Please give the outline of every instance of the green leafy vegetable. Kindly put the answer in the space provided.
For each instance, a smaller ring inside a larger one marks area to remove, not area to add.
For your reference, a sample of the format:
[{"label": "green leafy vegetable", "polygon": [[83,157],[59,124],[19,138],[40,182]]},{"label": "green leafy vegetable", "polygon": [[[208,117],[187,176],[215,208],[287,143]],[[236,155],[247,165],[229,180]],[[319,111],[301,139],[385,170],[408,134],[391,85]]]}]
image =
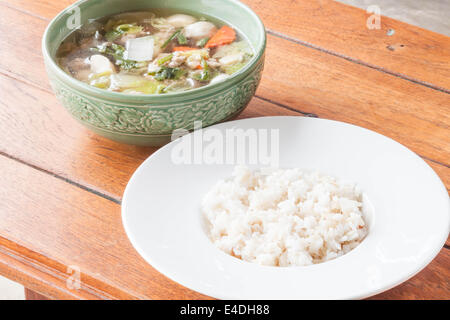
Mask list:
[{"label": "green leafy vegetable", "polygon": [[123,69],[126,70],[130,70],[136,68],[138,68],[138,62],[133,60],[117,60],[116,63],[118,65]]},{"label": "green leafy vegetable", "polygon": [[125,47],[122,46],[114,43],[112,45],[111,43],[111,47],[115,52],[115,53],[121,56],[122,58],[125,51]]},{"label": "green leafy vegetable", "polygon": [[115,29],[110,31],[105,34],[105,38],[109,41],[113,41],[120,37],[121,35],[131,33],[138,33],[142,31],[144,27],[140,26],[136,26],[135,24],[122,24],[118,26]]},{"label": "green leafy vegetable", "polygon": [[209,67],[205,59],[203,57],[201,61],[202,71],[199,73],[197,73],[193,74],[193,78],[198,81],[205,82],[210,80],[211,76],[210,68]]},{"label": "green leafy vegetable", "polygon": [[196,45],[199,47],[203,47],[202,48],[206,45],[209,40],[209,38],[204,38],[202,39],[198,41],[197,41]]},{"label": "green leafy vegetable", "polygon": [[183,33],[180,31],[177,36],[177,40],[180,45],[184,45],[187,44],[187,40]]},{"label": "green leafy vegetable", "polygon": [[102,75],[104,76],[94,78],[90,81],[90,85],[94,86],[98,88],[105,89],[109,87],[110,85],[110,79],[109,75]]},{"label": "green leafy vegetable", "polygon": [[124,33],[138,33],[142,31],[143,29],[143,27],[142,26],[138,26],[134,24],[122,24],[117,27],[116,30],[120,31]]},{"label": "green leafy vegetable", "polygon": [[123,34],[118,31],[114,30],[107,32],[105,35],[106,40],[111,42],[114,41],[122,35]]},{"label": "green leafy vegetable", "polygon": [[163,44],[161,47],[163,49],[165,49],[171,41],[175,39],[181,32],[181,29],[177,29]]},{"label": "green leafy vegetable", "polygon": [[113,43],[112,42],[111,46],[105,47],[95,48],[91,48],[91,50],[97,52],[110,56],[115,59],[115,64],[119,66],[123,69],[125,70],[129,70],[142,67],[145,66],[145,63],[132,60],[130,60],[124,59],[124,55],[125,49],[123,46]]},{"label": "green leafy vegetable", "polygon": [[123,60],[123,55],[125,51],[124,47],[113,43],[111,46],[108,46],[93,48],[90,50],[110,56],[117,60]]},{"label": "green leafy vegetable", "polygon": [[173,56],[173,54],[170,54],[166,56],[157,60],[158,67],[159,66],[160,66],[167,62],[171,60]]},{"label": "green leafy vegetable", "polygon": [[140,86],[127,89],[122,92],[126,93],[133,93],[154,94],[158,94],[165,93],[165,86],[155,81],[147,81]]},{"label": "green leafy vegetable", "polygon": [[233,74],[243,68],[247,63],[245,62],[241,62],[234,64],[223,68],[223,70],[226,74],[230,75]]},{"label": "green leafy vegetable", "polygon": [[228,45],[224,45],[217,48],[215,53],[212,57],[218,59],[223,57],[237,54],[241,54],[243,53],[251,57],[253,54],[252,49],[251,49],[246,41],[243,40],[241,41],[234,42]]},{"label": "green leafy vegetable", "polygon": [[185,73],[185,71],[179,68],[174,68],[162,67],[154,76],[155,79],[159,81],[162,81],[168,79],[178,79],[184,75]]}]

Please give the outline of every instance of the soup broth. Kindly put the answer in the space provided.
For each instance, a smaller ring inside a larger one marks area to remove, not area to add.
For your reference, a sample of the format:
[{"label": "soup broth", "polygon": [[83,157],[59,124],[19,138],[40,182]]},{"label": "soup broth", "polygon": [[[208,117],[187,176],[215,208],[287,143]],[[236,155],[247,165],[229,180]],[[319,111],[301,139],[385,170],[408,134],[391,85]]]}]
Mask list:
[{"label": "soup broth", "polygon": [[98,88],[130,94],[164,94],[189,90],[223,81],[244,67],[255,53],[246,39],[231,27],[204,17],[197,17],[189,14],[170,12],[140,11],[123,13],[99,19],[86,24],[67,37],[58,49],[57,60],[62,69],[75,78]]}]

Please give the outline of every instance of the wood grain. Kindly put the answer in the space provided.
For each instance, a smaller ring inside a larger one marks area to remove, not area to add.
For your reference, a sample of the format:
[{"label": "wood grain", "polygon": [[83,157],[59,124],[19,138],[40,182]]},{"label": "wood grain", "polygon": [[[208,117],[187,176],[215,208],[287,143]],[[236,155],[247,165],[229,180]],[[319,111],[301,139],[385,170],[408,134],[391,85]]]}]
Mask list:
[{"label": "wood grain", "polygon": [[[262,98],[280,102],[293,109],[316,114],[322,117],[339,120],[360,125],[379,132],[397,140],[426,158],[445,163],[449,158],[448,115],[445,111],[449,100],[446,94],[412,84],[406,81],[363,67],[275,37],[269,37],[266,68],[258,95]],[[30,63],[20,58],[39,44],[45,21],[10,8],[3,8],[7,18],[0,21],[4,26],[18,20],[25,22],[23,32],[35,34],[18,49],[23,51],[7,60],[0,58],[0,71],[24,82],[5,83],[2,87],[7,105],[25,105],[38,113],[44,111],[38,122],[31,118],[24,108],[10,107],[3,108],[2,127],[6,132],[14,132],[24,138],[10,137],[0,143],[0,150],[39,167],[103,193],[118,200],[128,179],[139,163],[154,150],[129,146],[117,146],[81,128],[65,114],[50,92],[41,57],[31,57],[34,72],[29,73]],[[259,100],[252,104],[259,115],[290,114],[272,104]],[[431,164],[449,187],[450,171],[446,165]],[[0,47],[5,46],[14,51],[16,39],[0,35]],[[48,135],[31,133],[43,132],[38,124],[47,127]],[[30,82],[44,90],[39,90],[25,85]],[[105,175],[105,179],[101,179],[94,172]],[[22,66],[11,71],[10,65]],[[297,74],[288,70],[300,70]],[[67,138],[74,142],[69,144]],[[284,55],[291,58],[286,60]]]},{"label": "wood grain", "polygon": [[[0,166],[2,170],[2,183],[0,187],[0,199],[2,206],[0,213],[0,254],[14,254],[23,265],[33,267],[26,272],[32,276],[36,268],[37,275],[35,281],[43,280],[37,288],[25,275],[15,279],[31,289],[52,298],[60,298],[58,291],[62,291],[62,298],[112,298],[131,299],[138,298],[155,299],[188,298],[197,299],[203,296],[186,289],[164,277],[143,261],[133,248],[125,235],[122,225],[119,205],[17,162],[0,156]],[[81,289],[68,289],[67,280],[77,267],[80,272]],[[0,258],[0,270],[10,267]],[[42,273],[51,278],[59,279],[59,281],[43,278]],[[47,186],[42,189],[36,186]],[[47,285],[51,290],[46,291]]]},{"label": "wood grain", "polygon": [[[0,32],[0,155],[0,166],[3,170],[0,188],[0,273],[23,284],[30,289],[55,299],[167,299],[208,298],[180,286],[161,275],[139,257],[126,238],[121,224],[119,203],[126,183],[134,170],[156,148],[141,148],[114,143],[89,132],[69,117],[51,92],[45,75],[40,48],[41,36],[49,19],[73,0],[0,0],[0,27],[3,31],[14,24],[15,33]],[[269,35],[266,68],[258,96],[240,117],[276,115],[299,115],[303,112],[356,124],[377,131],[397,140],[421,155],[443,180],[446,186],[450,187],[449,95],[391,74],[400,73],[426,81],[433,80],[431,87],[448,85],[448,41],[435,34],[388,19],[383,19],[383,28],[395,27],[398,38],[387,38],[409,44],[386,55],[383,47],[388,41],[381,35],[358,30],[362,11],[323,0],[318,8],[314,1],[291,1],[289,6],[279,0],[274,0],[270,6],[259,1],[247,0],[261,15],[270,29],[305,41],[314,40],[312,49],[305,44]],[[443,249],[437,258],[423,271],[404,284],[376,297],[382,299],[440,298],[449,299],[449,249]],[[68,266],[78,266],[81,271],[81,286],[80,290],[67,288]],[[308,19],[293,19],[290,11],[303,9]],[[334,22],[346,32],[341,35],[329,31]],[[273,18],[280,14],[286,17],[285,21]],[[339,50],[329,54],[326,50]],[[347,60],[341,57],[351,54]]]},{"label": "wood grain", "polygon": [[[367,20],[371,14],[360,9],[330,0],[293,0],[288,3],[284,0],[271,0],[269,6],[266,0],[244,0],[261,18],[269,31],[289,38],[293,40],[359,63],[363,64],[428,85],[450,91],[450,38],[433,32],[382,16],[380,28],[371,30],[367,28]],[[0,0],[1,3],[44,19],[52,18],[75,0],[63,0],[59,1],[45,0],[36,1],[28,0]],[[395,33],[391,36],[386,33],[393,29]]]},{"label": "wood grain", "polygon": [[[153,148],[143,148],[125,145],[113,142],[96,135],[85,129],[71,118],[67,112],[58,104],[54,95],[16,80],[0,75],[0,94],[3,98],[2,102],[6,107],[0,108],[0,134],[4,137],[0,142],[0,151],[23,161],[52,173],[112,198],[117,202],[121,199],[124,188],[131,175],[144,159],[157,149]],[[267,115],[296,115],[296,113],[255,98],[240,117],[251,117]],[[434,168],[448,186],[450,186],[450,169],[429,161],[428,163]],[[39,114],[39,121],[30,116],[30,114]]]},{"label": "wood grain", "polygon": [[[60,106],[53,94],[8,77],[0,75],[0,94],[2,98],[0,102],[0,133],[3,137],[0,141],[0,152],[7,154],[60,177],[101,193],[119,202],[127,182],[136,169],[156,148],[145,148],[116,143],[101,137],[87,130],[71,118],[64,108]],[[273,115],[299,115],[299,114],[255,98],[239,118]]]},{"label": "wood grain", "polygon": [[[242,0],[247,4],[260,16],[268,29],[295,39],[307,45],[312,45],[321,49],[351,60],[371,66],[383,71],[424,82],[434,86],[444,88],[450,92],[450,38],[445,36],[386,17],[381,17],[381,28],[370,30],[365,26],[370,15],[363,10],[331,0],[295,0],[287,2],[283,0],[271,0],[269,5],[265,0]],[[387,33],[389,29],[396,31],[391,37]]]},{"label": "wood grain", "polygon": [[25,293],[25,299],[28,300],[48,300],[50,299],[36,292],[26,288],[24,289]]},{"label": "wood grain", "polygon": [[450,98],[448,94],[415,84],[323,53],[276,37],[268,36],[267,62],[257,95],[309,113],[314,113],[321,117],[351,123],[370,129],[394,139],[408,147],[420,155],[440,162],[450,167],[450,137],[449,133],[450,119]]},{"label": "wood grain", "polygon": [[[0,187],[0,200],[2,204],[0,217],[0,273],[50,298],[58,299],[202,299],[206,297],[185,288],[164,277],[142,260],[132,247],[125,235],[121,221],[119,205],[13,160],[0,156],[0,165],[2,169],[2,183]],[[437,258],[424,270],[402,286],[375,297],[380,298],[400,299],[449,298],[449,269],[450,250],[443,249]],[[80,269],[80,288],[68,288],[67,281],[74,273],[75,267]],[[44,184],[45,188],[35,188]]]}]

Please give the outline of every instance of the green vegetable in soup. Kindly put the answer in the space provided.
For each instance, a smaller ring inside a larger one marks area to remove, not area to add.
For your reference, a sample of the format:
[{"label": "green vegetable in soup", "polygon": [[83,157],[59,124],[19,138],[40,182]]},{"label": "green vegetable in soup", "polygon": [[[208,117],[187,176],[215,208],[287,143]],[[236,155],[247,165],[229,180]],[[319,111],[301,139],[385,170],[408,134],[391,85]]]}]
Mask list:
[{"label": "green vegetable in soup", "polygon": [[154,17],[153,19],[152,17],[150,24],[155,28],[161,30],[166,30],[172,28],[173,26],[169,24],[165,18],[159,17]]},{"label": "green vegetable in soup", "polygon": [[173,54],[170,54],[166,56],[162,58],[161,58],[158,60],[157,61],[158,66],[160,66],[167,62],[171,60],[173,56]]},{"label": "green vegetable in soup", "polygon": [[210,38],[204,38],[202,39],[198,41],[197,40],[196,46],[203,48],[206,45]]},{"label": "green vegetable in soup", "polygon": [[186,72],[180,68],[176,68],[162,67],[154,76],[155,79],[161,81],[168,79],[172,79],[176,80],[182,77]]},{"label": "green vegetable in soup", "polygon": [[[122,13],[90,22],[78,30],[74,31],[61,45],[57,54],[58,62],[63,69],[77,79],[95,87],[111,91],[132,94],[162,94],[190,90],[223,80],[244,67],[249,62],[253,52],[250,45],[236,33],[232,40],[223,45],[216,41],[217,45],[210,48],[204,48],[214,35],[210,34],[202,29],[204,25],[214,28],[210,23],[204,24],[200,23],[193,32],[184,33],[185,23],[174,23],[174,16],[180,12],[168,13],[167,18],[148,11]],[[189,16],[192,21],[210,21],[205,18]],[[151,37],[149,43],[144,37]],[[215,25],[219,31],[221,25]]]},{"label": "green vegetable in soup", "polygon": [[211,78],[211,74],[210,69],[205,59],[202,56],[201,64],[202,68],[202,72],[193,74],[193,78],[198,81],[205,82],[210,80]]},{"label": "green vegetable in soup", "polygon": [[239,42],[234,42],[228,45],[224,45],[219,47],[218,48],[213,56],[215,58],[221,58],[227,56],[244,53],[245,54],[249,56],[253,56],[251,49],[246,41],[237,41]]},{"label": "green vegetable in soup", "polygon": [[233,74],[238,71],[242,69],[247,63],[248,62],[238,62],[240,63],[236,63],[236,64],[224,67],[223,70],[226,74],[230,75]]},{"label": "green vegetable in soup", "polygon": [[143,30],[143,26],[137,26],[134,24],[122,24],[118,26],[115,29],[110,31],[105,34],[105,38],[109,41],[114,41],[118,38],[124,34],[129,34],[138,33],[142,31]]},{"label": "green vegetable in soup", "polygon": [[123,59],[123,55],[125,51],[124,47],[113,43],[111,46],[104,46],[93,48],[91,48],[91,51],[97,52],[103,54],[113,57],[115,59]]},{"label": "green vegetable in soup", "polygon": [[134,24],[122,24],[124,25],[120,25],[115,29],[124,33],[138,33],[142,31],[143,29],[143,27],[141,26],[137,26]]},{"label": "green vegetable in soup", "polygon": [[194,88],[194,84],[191,79],[185,78],[177,81],[175,81],[171,84],[167,86],[164,90],[165,94],[167,92],[176,92],[185,91]]},{"label": "green vegetable in soup", "polygon": [[109,88],[110,84],[110,77],[108,74],[107,76],[103,76],[95,78],[90,81],[90,85],[91,85],[98,88],[105,89]]},{"label": "green vegetable in soup", "polygon": [[187,40],[186,38],[180,30],[180,33],[178,33],[177,38],[177,40],[180,45],[184,45],[187,44]]},{"label": "green vegetable in soup", "polygon": [[124,90],[123,92],[126,93],[133,93],[152,94],[157,94],[164,93],[165,90],[165,86],[156,82],[148,81],[146,83],[141,86]]},{"label": "green vegetable in soup", "polygon": [[123,34],[115,30],[112,31],[108,32],[105,35],[106,40],[111,41],[113,41],[120,37]]},{"label": "green vegetable in soup", "polygon": [[181,32],[182,29],[177,29],[163,44],[161,47],[163,49],[165,49],[171,42],[172,41],[176,38],[178,37]]},{"label": "green vegetable in soup", "polygon": [[110,89],[112,90],[130,93],[134,92],[137,93],[152,94],[159,93],[163,93],[166,86],[163,84],[155,80],[145,78],[140,76],[124,74],[115,74],[111,76],[111,82]]},{"label": "green vegetable in soup", "polygon": [[90,49],[93,51],[101,53],[110,56],[115,59],[115,64],[119,66],[125,70],[129,70],[137,68],[141,68],[146,66],[146,62],[139,62],[132,60],[124,59],[125,48],[123,46],[113,43],[112,43],[110,47],[92,48]]},{"label": "green vegetable in soup", "polygon": [[116,63],[119,66],[123,69],[125,70],[129,70],[134,69],[139,67],[143,67],[143,64],[133,60],[117,60]]}]

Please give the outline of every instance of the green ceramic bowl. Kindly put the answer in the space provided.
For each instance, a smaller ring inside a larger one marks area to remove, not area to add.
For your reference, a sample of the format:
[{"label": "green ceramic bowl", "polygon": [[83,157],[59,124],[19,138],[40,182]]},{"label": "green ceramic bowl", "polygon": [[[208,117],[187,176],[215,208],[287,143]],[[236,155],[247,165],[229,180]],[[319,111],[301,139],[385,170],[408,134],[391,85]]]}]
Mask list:
[{"label": "green ceramic bowl", "polygon": [[[57,97],[74,118],[93,131],[112,140],[130,144],[156,146],[169,142],[173,131],[182,128],[192,131],[195,121],[202,121],[203,128],[235,117],[245,108],[253,96],[260,81],[263,68],[266,37],[264,26],[256,14],[246,6],[235,0],[83,0],[69,7],[56,16],[48,26],[43,38],[43,55],[51,85]],[[84,24],[88,20],[122,12],[153,8],[177,10],[181,12],[195,13],[222,20],[240,31],[254,47],[256,53],[247,66],[223,82],[183,92],[159,95],[132,95],[107,91],[90,86],[73,78],[64,72],[55,62],[55,55],[60,44],[78,23]]]}]

